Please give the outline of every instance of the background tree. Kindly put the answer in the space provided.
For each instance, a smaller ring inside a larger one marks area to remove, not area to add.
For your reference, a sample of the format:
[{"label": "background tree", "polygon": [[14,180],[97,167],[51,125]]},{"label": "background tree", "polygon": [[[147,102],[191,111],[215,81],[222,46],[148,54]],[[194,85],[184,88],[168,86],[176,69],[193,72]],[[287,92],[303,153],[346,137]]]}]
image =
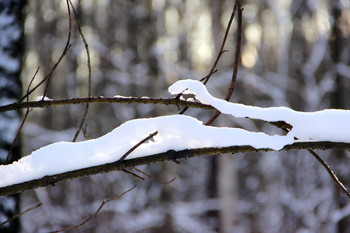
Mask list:
[{"label": "background tree", "polygon": [[[23,45],[23,24],[24,18],[22,12],[26,1],[16,0],[0,1],[0,101],[1,105],[20,100],[22,93],[22,89],[20,79],[20,72],[22,67]],[[13,144],[21,120],[20,111],[11,111],[13,112],[0,113],[0,164],[5,164],[10,163],[20,158],[21,153],[19,139]],[[0,197],[0,222],[3,222],[19,213],[20,207],[20,194]],[[20,227],[19,218],[0,226],[0,232],[20,232]]]}]

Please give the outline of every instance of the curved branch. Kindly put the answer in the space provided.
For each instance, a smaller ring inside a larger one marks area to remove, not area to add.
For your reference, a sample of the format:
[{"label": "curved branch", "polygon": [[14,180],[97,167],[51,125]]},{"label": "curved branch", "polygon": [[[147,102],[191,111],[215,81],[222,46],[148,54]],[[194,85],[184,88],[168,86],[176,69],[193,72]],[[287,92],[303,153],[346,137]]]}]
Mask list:
[{"label": "curved branch", "polygon": [[71,15],[70,6],[68,0],[66,0],[66,4],[67,6],[69,27],[67,39],[66,44],[60,56],[57,61],[53,66],[50,71],[44,78],[44,79],[40,81],[37,85],[30,90],[28,90],[24,96],[18,101],[21,102],[31,95],[34,91],[44,83],[47,81],[47,82],[45,86],[43,97],[45,96],[47,91],[50,80],[53,74],[61,62],[62,60],[66,55],[68,51],[71,47],[70,40],[71,42]]},{"label": "curved branch", "polygon": [[[96,174],[124,169],[132,167],[166,161],[175,161],[179,159],[184,159],[197,156],[214,155],[228,153],[234,154],[239,153],[266,151],[273,151],[270,149],[256,149],[250,146],[230,146],[232,147],[214,148],[205,148],[177,151],[171,150],[163,153],[152,155],[126,160],[90,167],[49,176],[46,176],[42,178],[0,188],[0,196],[21,192],[27,190],[50,185],[54,185],[59,182]],[[324,142],[297,142],[293,144],[285,146],[282,150],[314,149],[341,149],[350,151],[350,143]]]},{"label": "curved branch", "polygon": [[[228,91],[225,98],[226,101],[229,101],[235,89],[238,71],[238,67],[240,59],[241,50],[242,30],[242,13],[243,9],[242,9],[240,0],[237,0],[235,4],[235,8],[237,4],[238,10],[238,20],[237,25],[238,23],[237,36],[236,49],[233,68],[231,82]],[[221,113],[220,111],[216,111],[216,113],[204,124],[207,125],[212,125],[215,120],[219,117]]]},{"label": "curved branch", "polygon": [[[70,5],[71,5],[74,15],[75,19],[78,29],[78,31],[81,37],[84,44],[87,58],[88,78],[88,96],[91,97],[92,88],[91,85],[92,75],[92,71],[90,55],[89,46],[86,40],[80,24],[78,19],[78,15],[71,0],[68,0]],[[88,113],[89,109],[89,103],[86,103],[84,111],[83,116],[80,122],[78,129],[77,129],[72,141],[75,142],[79,135],[82,129]]]}]

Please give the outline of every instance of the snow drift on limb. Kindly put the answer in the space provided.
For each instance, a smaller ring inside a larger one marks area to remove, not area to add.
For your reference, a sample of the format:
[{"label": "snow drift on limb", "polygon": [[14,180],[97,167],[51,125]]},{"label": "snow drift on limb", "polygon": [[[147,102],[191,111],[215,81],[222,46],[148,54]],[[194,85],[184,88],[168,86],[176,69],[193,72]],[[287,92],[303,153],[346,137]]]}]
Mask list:
[{"label": "snow drift on limb", "polygon": [[100,138],[75,143],[71,142],[57,142],[41,148],[33,152],[29,155],[12,164],[0,166],[0,187],[6,186],[61,173],[88,167],[100,165],[116,161],[120,159],[127,151],[147,136],[156,131],[159,133],[153,139],[141,145],[128,156],[127,159],[150,155],[165,152],[169,150],[179,150],[212,147],[221,147],[249,145],[258,149],[263,148],[267,148],[275,150],[280,150],[287,144],[293,143],[293,138],[284,136],[270,136],[263,133],[248,132],[242,129],[206,126],[196,119],[188,116],[180,115],[173,115],[146,119],[137,119],[128,121]]},{"label": "snow drift on limb", "polygon": [[284,121],[293,126],[292,130],[287,134],[290,136],[296,137],[301,141],[306,141],[310,140],[321,141],[346,142],[350,142],[350,110],[329,109],[313,112],[298,112],[286,107],[275,107],[263,108],[254,106],[250,106],[236,103],[231,103],[224,100],[213,97],[207,90],[205,86],[201,82],[194,80],[180,80],[169,87],[169,92],[172,94],[178,94],[182,93],[195,95],[195,98],[202,103],[207,104],[212,106],[224,114],[228,114],[240,118],[244,117],[271,122]]}]

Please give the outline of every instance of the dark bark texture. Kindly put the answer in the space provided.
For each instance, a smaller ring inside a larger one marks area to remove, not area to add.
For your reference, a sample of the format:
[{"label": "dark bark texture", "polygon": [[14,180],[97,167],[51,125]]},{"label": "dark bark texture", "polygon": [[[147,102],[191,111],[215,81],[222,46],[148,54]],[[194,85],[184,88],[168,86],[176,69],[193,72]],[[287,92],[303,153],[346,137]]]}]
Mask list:
[{"label": "dark bark texture", "polygon": [[[23,8],[26,1],[20,0],[4,0],[0,2],[0,103],[6,103],[15,102],[21,97],[22,91],[20,79],[20,74],[22,65],[23,45]],[[0,116],[0,164],[9,163],[19,159],[20,155],[20,145],[19,140],[12,146],[20,121],[20,111],[11,111],[13,112],[1,113]],[[20,197],[18,193],[14,195],[4,196],[0,198],[0,222],[4,222],[20,212]],[[20,232],[20,221],[18,218],[5,224],[0,227],[0,232],[6,233],[7,232]]]}]

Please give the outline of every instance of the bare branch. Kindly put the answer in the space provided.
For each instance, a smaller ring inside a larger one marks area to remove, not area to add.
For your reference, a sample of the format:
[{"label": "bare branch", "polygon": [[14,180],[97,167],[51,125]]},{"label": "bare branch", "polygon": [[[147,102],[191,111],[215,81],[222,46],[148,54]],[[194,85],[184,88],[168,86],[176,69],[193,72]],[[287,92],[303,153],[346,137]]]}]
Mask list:
[{"label": "bare branch", "polygon": [[[81,26],[79,22],[78,17],[73,4],[72,4],[71,0],[69,0],[69,4],[71,5],[74,15],[75,21],[78,27],[78,30],[84,44],[87,57],[88,77],[88,97],[91,97],[91,91],[92,89],[91,84],[92,72],[90,54],[89,47],[84,35],[83,30],[82,32]],[[74,136],[72,141],[75,142],[81,131],[87,116],[89,108],[89,103],[86,103],[83,116],[80,123],[78,128]]]},{"label": "bare branch", "polygon": [[149,140],[153,137],[159,133],[156,131],[155,131],[139,142],[125,153],[118,161],[122,161],[126,159],[125,158],[137,148],[148,140]]},{"label": "bare branch", "polygon": [[230,30],[233,20],[234,19],[237,6],[237,1],[236,1],[233,8],[228,24],[226,27],[225,33],[222,42],[220,50],[218,53],[217,57],[208,75],[200,80],[201,81],[206,85],[209,80],[210,79],[212,74],[215,73],[216,68],[219,61],[223,53],[227,52],[227,50],[225,50],[225,45],[227,40],[228,34]]},{"label": "bare branch", "polygon": [[120,198],[131,191],[135,188],[136,188],[136,185],[134,185],[134,186],[121,194],[118,195],[113,198],[106,200],[101,202],[100,206],[98,208],[95,213],[88,217],[82,222],[79,224],[69,227],[59,230],[50,232],[50,233],[54,233],[70,231],[71,230],[76,229],[82,226],[88,222],[100,212],[104,205],[108,203],[109,202],[113,201]]},{"label": "bare branch", "polygon": [[[16,133],[16,135],[12,142],[10,149],[9,148],[7,156],[4,163],[5,164],[7,164],[10,159],[11,154],[15,144],[19,137],[21,130],[22,130],[25,123],[30,112],[30,108],[27,108],[23,118],[21,124],[18,129]],[[28,93],[31,86],[36,76],[37,75],[40,68],[38,67],[33,76],[31,80],[28,85],[27,90],[26,92]],[[27,96],[27,101],[29,101],[29,99]]]},{"label": "bare branch", "polygon": [[134,167],[135,170],[149,178],[159,183],[164,185],[172,183],[176,178],[177,177],[175,177],[168,181],[161,181],[158,179],[152,176],[141,170],[136,167]]},{"label": "bare branch", "polygon": [[0,224],[0,228],[3,224],[4,225],[9,222],[13,221],[15,219],[31,211],[42,206],[42,203],[41,202],[32,207],[18,214],[17,214],[11,218],[1,223]]},{"label": "bare branch", "polygon": [[[156,131],[152,133],[145,138],[143,139],[127,151],[118,161],[122,161],[125,160],[126,157],[136,149],[148,140],[152,138],[159,133]],[[144,180],[144,178],[132,172],[125,169],[121,170],[136,177],[140,179]]]},{"label": "bare branch", "polygon": [[84,98],[61,99],[51,100],[46,100],[26,102],[7,104],[9,105],[0,106],[0,113],[10,111],[27,108],[45,108],[53,106],[60,106],[76,104],[97,103],[108,103],[131,104],[148,104],[171,105],[179,105],[210,110],[215,110],[215,108],[209,105],[204,104],[195,102],[188,101],[172,98],[167,99],[165,98],[160,98],[138,97],[86,97]]},{"label": "bare branch", "polygon": [[56,69],[61,62],[64,57],[67,53],[71,46],[70,42],[71,34],[71,16],[70,7],[68,1],[69,0],[66,0],[67,7],[68,11],[69,23],[69,29],[66,44],[59,58],[55,64],[54,64],[49,73],[45,76],[43,80],[39,82],[36,86],[26,93],[19,101],[20,102],[21,102],[25,99],[31,94],[46,81],[47,81],[47,83],[44,92],[43,99],[46,94],[47,88],[49,84],[49,81],[53,74]]},{"label": "bare branch", "polygon": [[145,180],[146,179],[138,175],[133,172],[130,171],[126,169],[122,169],[122,171],[135,177],[141,180]]},{"label": "bare branch", "polygon": [[[236,49],[234,63],[231,81],[228,91],[226,95],[225,100],[229,101],[234,91],[236,83],[238,71],[238,67],[240,59],[240,55],[242,32],[242,13],[243,9],[241,8],[241,4],[240,0],[237,0],[235,7],[237,4],[238,8],[238,23],[237,36]],[[210,125],[219,117],[221,113],[217,111],[212,118],[208,120],[205,124],[206,125]]]},{"label": "bare branch", "polygon": [[[237,1],[236,1],[231,14],[228,24],[226,27],[225,33],[223,38],[220,50],[217,55],[217,57],[208,75],[204,77],[199,81],[202,81],[205,86],[213,74],[217,72],[217,69],[216,69],[218,62],[219,62],[222,55],[223,54],[229,50],[225,50],[225,45],[227,40],[228,34],[230,30],[235,14],[237,6]],[[181,110],[179,114],[183,114],[188,110],[188,106],[187,106],[182,110]],[[180,94],[175,98],[178,98],[182,95]]]},{"label": "bare branch", "polygon": [[325,161],[315,152],[311,149],[308,149],[308,152],[316,158],[326,170],[330,176],[339,188],[346,194],[348,198],[350,198],[350,194],[346,187],[344,185],[339,179],[333,171]]}]

